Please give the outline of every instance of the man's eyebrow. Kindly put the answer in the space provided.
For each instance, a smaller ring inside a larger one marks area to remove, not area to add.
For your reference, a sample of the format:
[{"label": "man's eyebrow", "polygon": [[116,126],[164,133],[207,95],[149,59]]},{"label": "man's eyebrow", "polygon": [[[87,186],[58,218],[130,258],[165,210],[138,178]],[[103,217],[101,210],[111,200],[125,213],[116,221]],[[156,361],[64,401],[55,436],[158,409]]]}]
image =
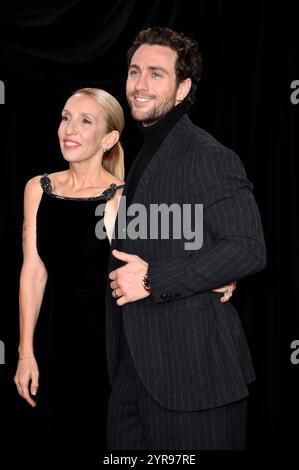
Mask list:
[{"label": "man's eyebrow", "polygon": [[[168,75],[169,75],[169,72],[167,70],[160,66],[148,66],[147,68],[152,71],[160,71]],[[129,67],[129,69],[133,68],[139,70],[140,72],[140,68],[139,66],[135,64],[131,64]]]},{"label": "man's eyebrow", "polygon": [[170,74],[169,73],[167,70],[160,66],[149,66],[148,68],[153,71],[157,71],[157,70],[162,72],[166,74]]}]

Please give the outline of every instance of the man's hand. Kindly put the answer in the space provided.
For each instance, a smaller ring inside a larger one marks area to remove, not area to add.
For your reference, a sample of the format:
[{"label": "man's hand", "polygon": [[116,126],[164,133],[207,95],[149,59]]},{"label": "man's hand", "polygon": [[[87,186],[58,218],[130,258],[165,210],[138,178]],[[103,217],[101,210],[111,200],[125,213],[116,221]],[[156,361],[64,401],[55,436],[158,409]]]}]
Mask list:
[{"label": "man's hand", "polygon": [[126,262],[127,264],[113,271],[109,275],[109,279],[113,282],[109,283],[112,289],[112,295],[116,300],[117,305],[120,306],[130,302],[134,302],[145,298],[151,295],[145,289],[142,284],[143,277],[148,269],[148,263],[143,260],[136,255],[129,254],[114,249],[111,254],[119,260]]}]

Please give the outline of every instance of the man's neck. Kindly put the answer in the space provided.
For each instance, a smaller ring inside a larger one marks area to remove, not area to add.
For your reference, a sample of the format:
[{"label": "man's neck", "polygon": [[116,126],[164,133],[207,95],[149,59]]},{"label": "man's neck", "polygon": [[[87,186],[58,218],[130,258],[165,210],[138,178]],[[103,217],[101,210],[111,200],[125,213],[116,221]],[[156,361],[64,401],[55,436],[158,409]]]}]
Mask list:
[{"label": "man's neck", "polygon": [[188,111],[189,105],[184,101],[175,106],[170,110],[162,117],[157,120],[156,122],[151,125],[146,126],[139,122],[139,128],[144,138],[144,144],[151,144],[158,141],[162,141],[166,135],[172,128],[183,116]]}]

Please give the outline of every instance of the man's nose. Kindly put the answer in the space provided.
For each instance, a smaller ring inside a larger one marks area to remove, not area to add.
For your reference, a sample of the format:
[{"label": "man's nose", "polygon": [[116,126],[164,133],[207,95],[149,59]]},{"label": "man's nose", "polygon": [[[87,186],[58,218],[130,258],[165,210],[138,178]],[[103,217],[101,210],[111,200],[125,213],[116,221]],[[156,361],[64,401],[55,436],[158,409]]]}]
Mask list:
[{"label": "man's nose", "polygon": [[136,80],[135,86],[137,90],[148,90],[148,79],[146,75],[144,74],[140,74],[138,77],[137,82]]}]

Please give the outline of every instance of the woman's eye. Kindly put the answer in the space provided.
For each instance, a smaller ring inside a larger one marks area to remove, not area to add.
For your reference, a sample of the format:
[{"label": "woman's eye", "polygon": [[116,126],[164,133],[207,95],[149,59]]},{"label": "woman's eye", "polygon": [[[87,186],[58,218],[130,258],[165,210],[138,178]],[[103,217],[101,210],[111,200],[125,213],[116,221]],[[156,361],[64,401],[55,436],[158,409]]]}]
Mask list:
[{"label": "woman's eye", "polygon": [[61,119],[63,121],[67,121],[68,117],[66,116],[62,116]]},{"label": "woman's eye", "polygon": [[88,119],[84,118],[83,121],[84,124],[91,124],[91,121]]}]

